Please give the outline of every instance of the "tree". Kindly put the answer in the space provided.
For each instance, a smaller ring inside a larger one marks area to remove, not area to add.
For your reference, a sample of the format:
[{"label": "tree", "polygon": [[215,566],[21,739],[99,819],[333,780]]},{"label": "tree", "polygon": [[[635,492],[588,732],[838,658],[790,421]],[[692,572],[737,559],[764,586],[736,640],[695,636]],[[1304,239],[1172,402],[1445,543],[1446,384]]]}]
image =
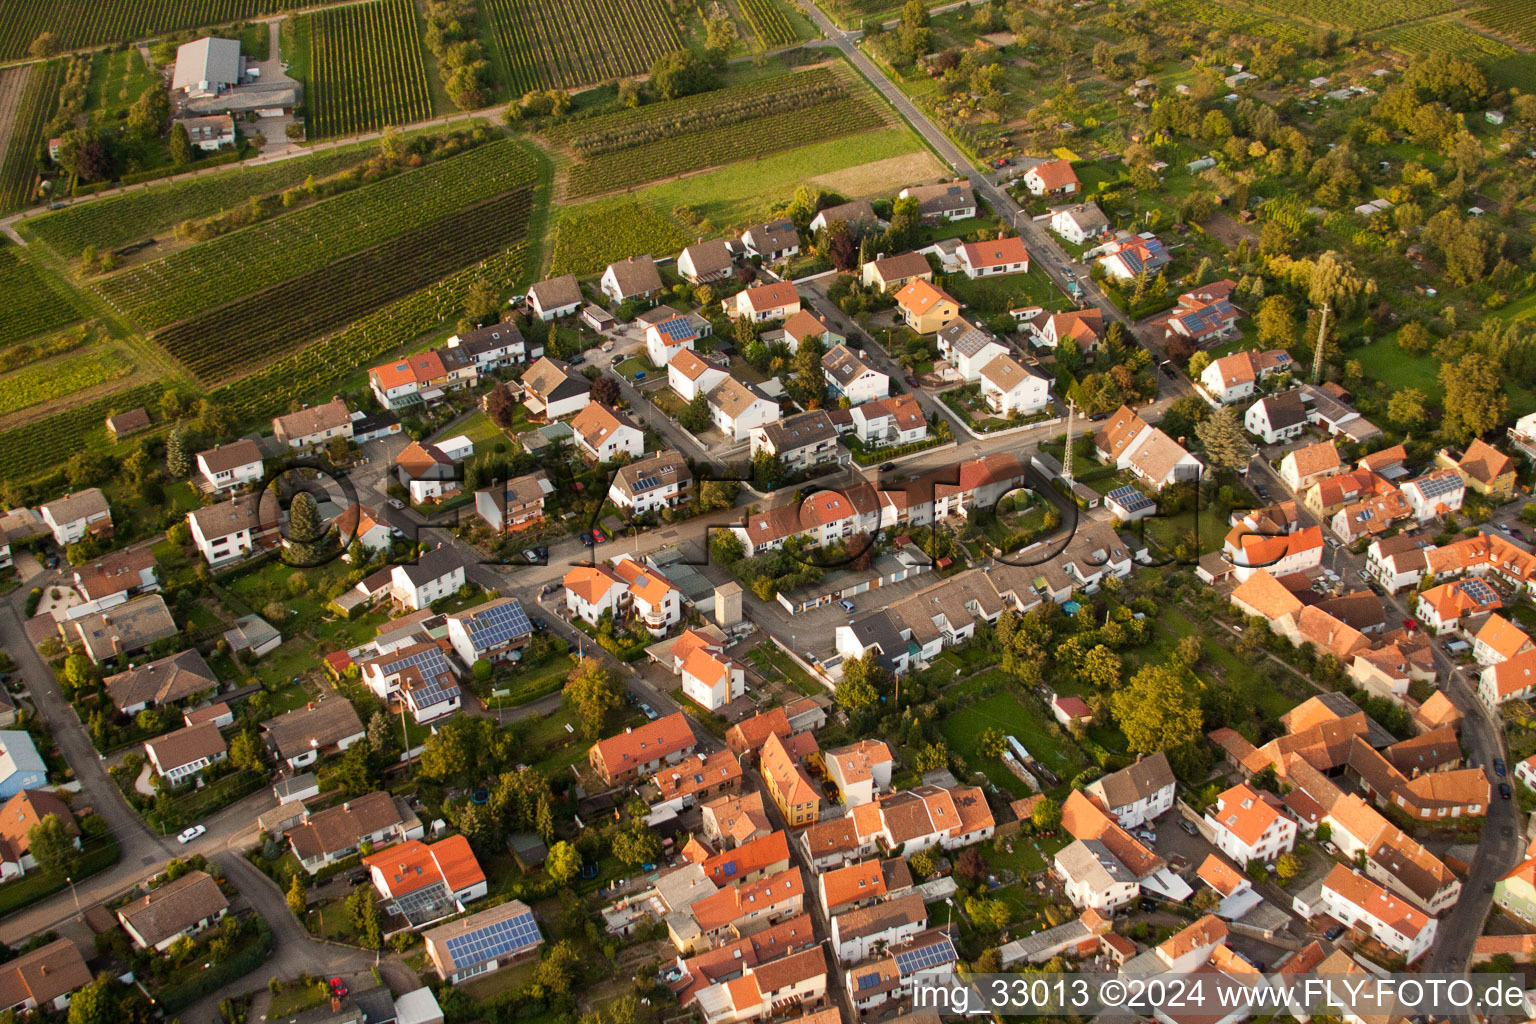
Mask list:
[{"label": "tree", "polygon": [[937,871],[937,857],[931,849],[925,848],[913,854],[909,859],[909,866],[912,873],[919,879],[927,879]]},{"label": "tree", "polygon": [[707,397],[701,390],[690,401],[686,409],[678,418],[678,423],[691,433],[698,434],[708,429],[711,419]]},{"label": "tree", "polygon": [[928,12],[923,0],[908,0],[903,8],[897,31],[900,50],[908,61],[913,61],[932,50],[932,34]]},{"label": "tree", "polygon": [[547,955],[539,963],[535,971],[534,980],[548,990],[559,995],[567,994],[580,973],[582,958],[573,944],[566,940],[562,940],[548,949]]},{"label": "tree", "polygon": [[716,73],[709,63],[690,50],[678,49],[656,59],[651,66],[650,84],[658,97],[664,100],[670,100],[715,88],[717,81]]},{"label": "tree", "polygon": [[1193,742],[1200,734],[1203,719],[1198,700],[1182,674],[1166,666],[1148,665],[1141,669],[1126,687],[1117,692],[1110,698],[1112,710],[1126,737],[1130,749],[1140,754],[1164,751]]},{"label": "tree", "polygon": [[389,719],[382,710],[376,710],[370,717],[367,727],[366,733],[369,746],[375,752],[383,752],[391,747],[394,739],[392,726]]},{"label": "tree", "polygon": [[559,884],[563,885],[575,877],[579,870],[581,859],[576,849],[570,842],[562,841],[553,844],[549,849],[545,865],[546,871],[553,880]]},{"label": "tree", "polygon": [[71,877],[78,864],[79,852],[75,845],[74,838],[64,821],[57,813],[48,813],[28,830],[29,849],[41,870],[58,878]]},{"label": "tree", "polygon": [[1286,852],[1279,857],[1275,865],[1276,873],[1282,883],[1286,883],[1295,878],[1300,872],[1303,866],[1299,858],[1292,852]]},{"label": "tree", "polygon": [[977,751],[984,757],[994,758],[1000,757],[1007,748],[1006,737],[999,728],[988,728],[981,733],[977,741]]},{"label": "tree", "polygon": [[611,407],[616,404],[620,396],[620,390],[618,382],[613,378],[606,376],[599,376],[591,382],[590,398],[592,402]]},{"label": "tree", "polygon": [[1031,813],[1031,823],[1035,829],[1042,831],[1052,831],[1061,825],[1062,809],[1060,804],[1049,796],[1042,796]]},{"label": "tree", "polygon": [[58,53],[60,49],[60,43],[56,34],[49,31],[44,31],[34,38],[28,47],[28,55],[34,58],[46,58]]},{"label": "tree", "polygon": [[1408,387],[1395,392],[1388,401],[1387,412],[1390,420],[1405,430],[1411,431],[1423,426],[1428,417],[1428,396],[1418,388]]},{"label": "tree", "polygon": [[[918,238],[921,228],[920,204],[915,197],[897,198],[893,203],[893,212],[884,236],[882,248],[888,252],[898,252],[911,248]],[[910,0],[919,4],[921,0]]]},{"label": "tree", "polygon": [[570,673],[564,691],[564,704],[576,712],[582,723],[583,732],[587,739],[595,741],[601,734],[604,721],[608,712],[618,707],[622,701],[623,686],[616,676],[595,657],[583,659]]},{"label": "tree", "polygon": [[126,123],[128,133],[142,143],[158,137],[165,128],[170,115],[168,95],[162,84],[157,82],[145,89],[129,108]]},{"label": "tree", "polygon": [[353,890],[346,901],[351,914],[353,923],[361,943],[366,948],[379,949],[383,946],[383,918],[377,900],[376,889],[371,885],[362,885]]},{"label": "tree", "polygon": [[613,854],[626,863],[632,865],[638,865],[655,862],[661,851],[661,842],[658,836],[642,823],[638,823],[617,832],[614,836],[611,846]]},{"label": "tree", "polygon": [[1113,689],[1119,685],[1123,666],[1121,657],[1103,643],[1095,646],[1086,653],[1078,670],[1079,676],[1086,682],[1101,690]]},{"label": "tree", "polygon": [[183,438],[179,427],[173,427],[166,437],[166,464],[167,474],[174,480],[179,480],[187,476],[190,470],[188,459]]},{"label": "tree", "polygon": [[834,697],[839,706],[850,712],[857,712],[869,709],[879,702],[880,696],[879,690],[884,686],[886,673],[877,660],[875,652],[871,650],[861,657],[845,660],[843,676],[837,687]]},{"label": "tree", "polygon": [[1267,347],[1280,348],[1289,348],[1297,343],[1299,334],[1293,304],[1290,299],[1282,295],[1273,295],[1263,299],[1259,304],[1256,319],[1259,341]]},{"label": "tree", "polygon": [[1400,349],[1404,352],[1411,355],[1421,355],[1428,351],[1434,339],[1430,331],[1419,321],[1408,321],[1399,331],[1397,335],[1397,342]]},{"label": "tree", "polygon": [[263,772],[266,768],[262,744],[253,731],[246,729],[237,734],[229,744],[229,759],[236,767],[258,773]]},{"label": "tree", "polygon": [[1198,912],[1204,914],[1212,912],[1221,902],[1215,890],[1207,886],[1202,886],[1191,902],[1192,907]]},{"label": "tree", "polygon": [[108,973],[103,973],[86,985],[74,992],[70,999],[68,1014],[68,1024],[115,1024],[119,1017],[119,1001],[116,995],[114,979]]},{"label": "tree", "polygon": [[1250,459],[1251,451],[1243,434],[1243,430],[1231,408],[1224,406],[1206,420],[1196,426],[1196,434],[1202,443],[1207,461],[1215,468],[1236,471],[1242,468]]},{"label": "tree", "polygon": [[1508,401],[1501,372],[1496,361],[1480,353],[1472,352],[1453,363],[1443,364],[1440,371],[1440,380],[1444,388],[1442,432],[1449,440],[1462,443],[1493,430],[1504,419]]},{"label": "tree", "polygon": [[191,163],[194,155],[190,141],[184,124],[177,120],[172,126],[168,140],[168,151],[174,164],[178,167],[185,167]]},{"label": "tree", "polygon": [[324,543],[328,536],[328,527],[322,522],[315,498],[307,491],[300,491],[293,499],[289,508],[288,549],[295,562],[301,565],[313,565],[318,563],[324,552]]},{"label": "tree", "polygon": [[287,904],[296,917],[303,918],[307,908],[307,886],[302,873],[294,872],[286,897]]}]

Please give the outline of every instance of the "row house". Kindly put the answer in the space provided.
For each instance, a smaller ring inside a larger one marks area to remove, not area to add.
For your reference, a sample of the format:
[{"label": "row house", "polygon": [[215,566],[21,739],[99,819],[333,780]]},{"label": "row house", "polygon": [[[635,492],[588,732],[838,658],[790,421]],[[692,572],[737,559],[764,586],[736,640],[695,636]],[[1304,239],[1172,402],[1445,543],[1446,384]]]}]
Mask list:
[{"label": "row house", "polygon": [[834,954],[842,963],[851,964],[867,959],[878,951],[905,944],[927,928],[928,918],[921,894],[912,892],[833,916],[830,920],[830,938]]},{"label": "row house", "polygon": [[1328,915],[1366,939],[1376,942],[1411,965],[1428,951],[1436,933],[1437,922],[1407,901],[1393,894],[1342,864],[1337,864],[1323,882],[1321,892],[1322,906]]},{"label": "row house", "polygon": [[[791,1008],[804,1010],[819,1006],[825,1002],[828,988],[828,976],[825,955],[819,945],[803,951],[747,967],[738,978],[703,989],[694,996],[694,1003],[702,1013],[705,1024],[736,1024],[740,1022],[773,1020]],[[820,1017],[835,1022],[839,1011],[832,1009],[829,1017],[819,1014],[801,1017],[808,1024],[814,1024],[814,1017]]]},{"label": "row house", "polygon": [[1253,532],[1246,526],[1237,526],[1231,530],[1224,541],[1223,556],[1232,566],[1232,575],[1240,582],[1246,582],[1255,572],[1264,571],[1277,578],[1309,571],[1320,566],[1325,545],[1321,526],[1312,526],[1289,533],[1277,535]]},{"label": "row house", "polygon": [[480,371],[473,355],[462,349],[444,348],[404,357],[397,361],[372,367],[368,372],[370,388],[381,405],[387,410],[396,411],[416,405],[435,403],[443,398],[446,391],[472,387],[477,382]]},{"label": "row house", "polygon": [[650,825],[662,822],[703,801],[730,800],[742,784],[743,774],[739,760],[728,750],[705,755],[701,753],[657,773],[651,780],[655,797],[646,796],[651,808]]},{"label": "row house", "polygon": [[1335,443],[1332,439],[1288,452],[1281,460],[1279,475],[1288,488],[1295,494],[1302,494],[1314,484],[1324,478],[1345,472],[1345,468]]},{"label": "row house", "polygon": [[684,714],[677,712],[595,743],[589,751],[589,764],[606,784],[613,786],[632,783],[642,777],[655,775],[665,765],[674,765],[695,751],[698,743]]},{"label": "row house", "polygon": [[799,868],[792,866],[782,871],[745,884],[726,886],[692,903],[686,915],[669,914],[667,920],[670,936],[680,951],[702,950],[760,931],[803,912],[805,891],[803,876]]},{"label": "row house", "polygon": [[910,999],[914,990],[917,975],[921,974],[926,985],[938,980],[934,975],[952,973],[958,961],[958,955],[947,932],[935,929],[919,933],[900,945],[886,948],[882,957],[871,962],[857,965],[847,970],[846,983],[850,1001],[861,1016],[885,1004]]},{"label": "row house", "polygon": [[838,442],[839,432],[827,410],[813,410],[764,424],[752,429],[750,437],[753,457],[764,451],[779,460],[786,470],[792,473],[811,468],[824,462],[840,459]]}]

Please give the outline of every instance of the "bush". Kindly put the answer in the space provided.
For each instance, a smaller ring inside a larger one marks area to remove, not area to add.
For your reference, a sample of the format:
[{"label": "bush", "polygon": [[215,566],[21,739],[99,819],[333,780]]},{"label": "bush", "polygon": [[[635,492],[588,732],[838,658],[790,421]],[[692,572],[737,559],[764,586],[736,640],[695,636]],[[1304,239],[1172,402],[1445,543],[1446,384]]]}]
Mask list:
[{"label": "bush", "polygon": [[204,996],[253,971],[266,959],[273,946],[272,934],[265,923],[257,919],[254,924],[255,936],[243,935],[238,951],[225,960],[175,985],[166,987],[158,995],[159,1006],[168,1014],[174,1014],[186,1008]]}]

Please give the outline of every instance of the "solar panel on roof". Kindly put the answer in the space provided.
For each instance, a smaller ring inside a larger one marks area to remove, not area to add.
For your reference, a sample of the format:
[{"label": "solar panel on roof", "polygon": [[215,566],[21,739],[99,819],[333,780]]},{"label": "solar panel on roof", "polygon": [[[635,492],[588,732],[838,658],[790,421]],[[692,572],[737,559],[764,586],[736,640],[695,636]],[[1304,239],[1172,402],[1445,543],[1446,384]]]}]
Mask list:
[{"label": "solar panel on roof", "polygon": [[858,988],[862,991],[879,985],[881,980],[878,972],[872,972],[861,976],[858,980]]},{"label": "solar panel on roof", "polygon": [[426,681],[422,687],[411,691],[411,698],[418,709],[424,709],[439,703],[446,703],[459,697],[460,689],[456,684],[445,684],[440,677],[432,677]]},{"label": "solar panel on roof", "polygon": [[651,476],[641,477],[637,482],[636,488],[640,490],[647,490],[656,487],[660,485],[660,481],[657,477]]},{"label": "solar panel on roof", "polygon": [[516,637],[529,635],[533,632],[531,623],[520,603],[514,599],[504,604],[484,609],[465,620],[464,624],[473,644],[481,648],[488,648]]},{"label": "solar panel on roof", "polygon": [[531,947],[541,941],[542,936],[531,912],[526,912],[448,939],[445,946],[455,965],[460,968],[484,962],[502,955]]},{"label": "solar panel on roof", "polygon": [[899,971],[904,976],[941,965],[957,961],[958,957],[952,943],[947,939],[942,939],[932,944],[919,949],[897,952],[894,957]]},{"label": "solar panel on roof", "polygon": [[1487,583],[1478,579],[1470,579],[1461,581],[1460,586],[1463,593],[1475,600],[1480,604],[1489,604],[1497,601],[1497,595]]},{"label": "solar panel on roof", "polygon": [[1448,474],[1424,477],[1414,482],[1419,491],[1427,498],[1435,498],[1456,491],[1463,486],[1460,477],[1454,474]]}]

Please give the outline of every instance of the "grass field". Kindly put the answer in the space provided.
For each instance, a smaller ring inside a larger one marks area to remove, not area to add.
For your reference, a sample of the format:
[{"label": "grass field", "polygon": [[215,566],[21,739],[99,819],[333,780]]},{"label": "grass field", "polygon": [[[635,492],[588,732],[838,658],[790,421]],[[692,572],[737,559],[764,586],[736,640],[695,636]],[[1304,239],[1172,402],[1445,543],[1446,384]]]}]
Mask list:
[{"label": "grass field", "polygon": [[0,416],[107,383],[132,373],[135,367],[131,359],[117,348],[98,348],[41,362],[0,377]]},{"label": "grass field", "polygon": [[653,256],[671,256],[694,240],[682,227],[666,216],[633,202],[599,208],[585,207],[563,215],[556,225],[553,246],[553,273],[586,275],[598,272],[612,262],[629,256],[649,253]]},{"label": "grass field", "polygon": [[983,757],[976,747],[980,735],[991,727],[1017,738],[1036,759],[1064,779],[1072,778],[1083,766],[1077,749],[1056,739],[1046,731],[1046,716],[1037,708],[1027,707],[1015,694],[1004,692],[954,712],[939,725],[949,749],[962,755],[971,769],[982,770],[1000,787],[1019,797],[1029,795],[1029,788],[1005,768],[999,759]]},{"label": "grass field", "polygon": [[489,26],[493,52],[504,81],[510,85],[512,96],[537,88],[567,88],[647,73],[654,59],[685,45],[684,35],[664,0],[480,0],[481,19]]},{"label": "grass field", "polygon": [[[1395,335],[1349,351],[1348,358],[1360,360],[1369,388],[1384,400],[1396,391],[1410,387],[1418,388],[1428,396],[1431,402],[1438,404],[1444,398],[1444,389],[1439,379],[1440,363],[1431,355],[1411,355],[1400,350]],[[1536,393],[1506,380],[1505,391],[1509,399],[1508,418],[1513,419],[1536,410]]]},{"label": "grass field", "polygon": [[162,86],[159,77],[146,66],[143,57],[137,48],[119,51],[103,50],[95,54],[92,59],[86,110],[92,124],[100,125],[116,119],[114,113],[125,110],[149,87]]},{"label": "grass field", "polygon": [[303,18],[299,32],[308,42],[305,106],[308,112],[307,130],[311,139],[379,130],[387,125],[425,120],[433,115],[431,90],[424,64],[421,19],[411,0],[371,0],[355,5],[328,9]]}]

